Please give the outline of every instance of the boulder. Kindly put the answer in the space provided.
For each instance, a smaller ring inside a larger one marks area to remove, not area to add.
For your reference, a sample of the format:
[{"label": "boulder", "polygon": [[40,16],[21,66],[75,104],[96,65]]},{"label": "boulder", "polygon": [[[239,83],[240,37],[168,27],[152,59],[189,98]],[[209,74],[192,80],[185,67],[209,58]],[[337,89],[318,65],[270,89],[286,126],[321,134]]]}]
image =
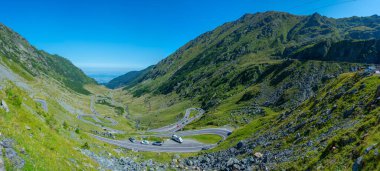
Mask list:
[{"label": "boulder", "polygon": [[180,155],[176,154],[172,157],[175,159],[179,159],[180,157]]},{"label": "boulder", "polygon": [[27,130],[31,130],[31,127],[27,126],[25,126],[26,131]]},{"label": "boulder", "polygon": [[1,107],[7,112],[9,112],[10,111],[5,101],[3,99],[1,102]]},{"label": "boulder", "polygon": [[189,166],[192,166],[193,164],[192,160],[186,160],[186,164]]},{"label": "boulder", "polygon": [[239,161],[235,158],[230,158],[227,163],[227,166],[230,167],[234,165],[235,164],[239,163]]},{"label": "boulder", "polygon": [[238,164],[234,164],[233,167],[233,169],[237,170],[241,170],[241,168]]},{"label": "boulder", "polygon": [[259,152],[255,152],[257,153],[254,153],[254,156],[257,158],[262,158],[263,156],[263,154]]},{"label": "boulder", "polygon": [[376,145],[371,145],[365,149],[365,154],[369,153],[375,146]]},{"label": "boulder", "polygon": [[236,146],[237,149],[239,149],[243,147],[244,143],[241,141],[239,141]]}]

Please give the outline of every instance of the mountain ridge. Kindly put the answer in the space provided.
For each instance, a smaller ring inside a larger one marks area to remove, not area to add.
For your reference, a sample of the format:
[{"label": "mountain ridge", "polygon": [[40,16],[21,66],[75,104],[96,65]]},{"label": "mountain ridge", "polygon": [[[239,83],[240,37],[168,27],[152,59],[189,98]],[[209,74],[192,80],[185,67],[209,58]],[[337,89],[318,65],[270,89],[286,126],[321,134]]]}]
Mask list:
[{"label": "mountain ridge", "polygon": [[[0,135],[0,148],[3,148],[6,170],[58,170],[62,169],[87,170],[146,170],[150,169],[163,170],[333,170],[379,170],[380,128],[380,85],[379,64],[380,16],[334,19],[319,15],[301,16],[272,11],[261,13],[244,15],[240,19],[223,25],[194,39],[157,64],[141,71],[127,73],[115,79],[106,86],[117,89],[111,90],[96,84],[67,59],[38,50],[16,33],[0,25],[0,73],[0,114],[0,126],[3,131]],[[183,136],[183,144],[164,143],[162,147],[141,144],[138,140],[161,141],[169,139],[172,133],[165,135],[148,133],[155,128],[185,130],[176,134],[191,132],[196,135]],[[181,154],[158,152],[163,147],[175,152],[178,145],[192,150],[195,139],[199,152]],[[199,134],[200,130],[219,130],[223,130],[222,137]],[[135,151],[134,146],[143,150]]]},{"label": "mountain ridge", "polygon": [[[359,33],[375,39],[380,39],[380,26],[376,23],[380,22],[380,17],[375,16],[369,17],[356,17],[337,19],[329,18],[316,14],[309,16],[298,16],[287,13],[279,12],[264,12],[266,13],[247,14],[235,21],[226,23],[212,31],[205,33],[191,41],[179,49],[174,53],[161,61],[139,79],[139,86],[126,88],[136,94],[141,95],[145,93],[162,94],[174,93],[183,94],[182,97],[186,97],[188,93],[182,92],[185,89],[190,92],[196,92],[191,84],[203,76],[208,75],[217,75],[215,71],[224,67],[235,72],[243,72],[238,68],[244,68],[237,64],[248,65],[250,63],[255,64],[254,60],[261,60],[264,64],[276,61],[282,63],[284,59],[301,57],[291,56],[293,52],[311,50],[310,47],[322,42],[338,42],[347,39],[353,39],[358,37],[356,31],[358,26],[373,27],[372,29],[360,32]],[[209,100],[213,95],[207,93],[206,97],[200,97],[202,103]],[[210,87],[210,85],[203,84],[194,87]],[[262,72],[263,67],[255,72]],[[215,77],[216,82],[221,77]],[[229,77],[226,81],[232,81]],[[209,106],[204,103],[203,107]],[[232,75],[237,75],[240,73],[235,73]],[[313,60],[319,60],[314,57]],[[245,64],[241,62],[246,60]]]},{"label": "mountain ridge", "polygon": [[37,50],[34,46],[30,45],[28,41],[20,35],[4,25],[0,23],[0,50],[1,56],[5,58],[12,63],[13,62],[17,63],[21,68],[16,70],[25,73],[21,75],[27,76],[28,75],[32,77],[47,75],[47,76],[55,79],[61,82],[71,89],[79,93],[89,94],[89,91],[88,91],[82,87],[86,84],[95,84],[96,82],[91,78],[85,75],[83,71],[78,68],[74,65],[68,60],[58,55],[52,55],[42,50]]}]

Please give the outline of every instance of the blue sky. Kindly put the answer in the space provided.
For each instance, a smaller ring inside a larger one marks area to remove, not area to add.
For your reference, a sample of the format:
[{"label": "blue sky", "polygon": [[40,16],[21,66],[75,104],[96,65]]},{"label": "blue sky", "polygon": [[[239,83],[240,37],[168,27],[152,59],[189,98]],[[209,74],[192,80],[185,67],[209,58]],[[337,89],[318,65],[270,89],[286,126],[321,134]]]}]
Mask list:
[{"label": "blue sky", "polygon": [[87,73],[96,74],[104,74],[111,73],[118,74],[133,70],[142,69],[159,61],[193,38],[226,22],[235,20],[244,14],[271,10],[282,11],[304,15],[317,12],[330,17],[367,16],[380,13],[380,0],[32,0],[14,0],[1,2],[0,22],[5,24],[23,36],[39,49],[52,53],[58,54],[69,59]]}]

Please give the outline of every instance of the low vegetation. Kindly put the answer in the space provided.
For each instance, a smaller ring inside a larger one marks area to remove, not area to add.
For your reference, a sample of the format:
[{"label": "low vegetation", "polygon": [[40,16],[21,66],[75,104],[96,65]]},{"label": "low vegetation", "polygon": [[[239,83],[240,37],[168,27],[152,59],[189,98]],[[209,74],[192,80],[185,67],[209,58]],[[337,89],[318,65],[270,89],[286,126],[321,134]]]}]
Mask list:
[{"label": "low vegetation", "polygon": [[208,134],[200,134],[202,135],[187,136],[181,137],[185,139],[190,139],[195,140],[202,143],[209,144],[215,144],[221,141],[222,139],[223,138],[218,135]]}]

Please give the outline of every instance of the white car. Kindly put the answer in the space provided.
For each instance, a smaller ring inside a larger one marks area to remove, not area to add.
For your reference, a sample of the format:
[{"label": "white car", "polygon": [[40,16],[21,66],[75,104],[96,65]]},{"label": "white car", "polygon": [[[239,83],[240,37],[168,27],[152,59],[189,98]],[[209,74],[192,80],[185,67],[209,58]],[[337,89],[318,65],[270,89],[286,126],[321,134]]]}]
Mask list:
[{"label": "white car", "polygon": [[145,145],[149,145],[149,141],[145,140],[144,140],[140,142],[142,143],[141,144]]},{"label": "white car", "polygon": [[183,141],[184,140],[180,137],[174,134],[173,136],[172,134],[172,140],[177,141],[175,142],[182,143]]}]

